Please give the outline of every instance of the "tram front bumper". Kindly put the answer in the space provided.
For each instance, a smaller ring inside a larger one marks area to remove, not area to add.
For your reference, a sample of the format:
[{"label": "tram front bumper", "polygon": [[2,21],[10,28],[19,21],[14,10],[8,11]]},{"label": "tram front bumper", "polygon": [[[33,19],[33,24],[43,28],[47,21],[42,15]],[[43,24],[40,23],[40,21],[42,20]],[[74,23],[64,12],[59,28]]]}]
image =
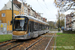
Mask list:
[{"label": "tram front bumper", "polygon": [[26,38],[27,36],[26,35],[16,36],[17,35],[12,35],[12,39],[28,39]]}]

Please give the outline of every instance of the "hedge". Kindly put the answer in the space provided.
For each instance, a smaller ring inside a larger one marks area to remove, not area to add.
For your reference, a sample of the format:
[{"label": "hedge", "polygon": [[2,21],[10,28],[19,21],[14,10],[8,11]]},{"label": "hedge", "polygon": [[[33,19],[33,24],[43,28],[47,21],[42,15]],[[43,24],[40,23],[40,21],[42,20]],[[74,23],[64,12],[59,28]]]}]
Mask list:
[{"label": "hedge", "polygon": [[75,34],[75,31],[63,31],[63,33],[74,34]]}]

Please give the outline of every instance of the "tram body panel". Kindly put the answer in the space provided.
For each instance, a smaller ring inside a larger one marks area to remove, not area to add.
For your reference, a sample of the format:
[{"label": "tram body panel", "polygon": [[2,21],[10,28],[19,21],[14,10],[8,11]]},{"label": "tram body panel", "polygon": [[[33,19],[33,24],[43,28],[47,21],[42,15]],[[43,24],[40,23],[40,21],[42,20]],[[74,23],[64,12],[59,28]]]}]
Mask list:
[{"label": "tram body panel", "polygon": [[43,31],[42,30],[37,32],[40,32],[38,33],[39,35],[43,34]]},{"label": "tram body panel", "polygon": [[16,36],[21,35],[26,35],[27,33],[27,31],[13,31],[13,35],[18,35]]},{"label": "tram body panel", "polygon": [[22,35],[16,36],[18,35],[12,35],[12,39],[29,39],[27,37],[27,33],[26,35]]},{"label": "tram body panel", "polygon": [[33,34],[33,38],[38,37],[39,36],[38,31],[34,31]]}]

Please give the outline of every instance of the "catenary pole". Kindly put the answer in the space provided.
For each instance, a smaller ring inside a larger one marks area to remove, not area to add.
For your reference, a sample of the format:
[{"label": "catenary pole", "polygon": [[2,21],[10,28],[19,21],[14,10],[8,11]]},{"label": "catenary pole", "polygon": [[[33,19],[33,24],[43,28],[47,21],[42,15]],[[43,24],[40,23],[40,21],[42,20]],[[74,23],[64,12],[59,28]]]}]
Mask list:
[{"label": "catenary pole", "polygon": [[12,32],[14,27],[13,15],[13,0],[12,1]]}]

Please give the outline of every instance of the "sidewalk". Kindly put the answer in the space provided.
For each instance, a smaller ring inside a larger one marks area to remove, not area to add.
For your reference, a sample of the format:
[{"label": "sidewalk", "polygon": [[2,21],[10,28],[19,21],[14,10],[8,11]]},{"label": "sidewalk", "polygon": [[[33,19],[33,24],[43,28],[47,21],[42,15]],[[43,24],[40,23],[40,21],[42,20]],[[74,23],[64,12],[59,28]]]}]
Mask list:
[{"label": "sidewalk", "polygon": [[0,30],[0,35],[7,34],[12,34],[12,32],[1,32]]},{"label": "sidewalk", "polygon": [[49,31],[49,33],[63,33],[62,29],[61,31]]}]

